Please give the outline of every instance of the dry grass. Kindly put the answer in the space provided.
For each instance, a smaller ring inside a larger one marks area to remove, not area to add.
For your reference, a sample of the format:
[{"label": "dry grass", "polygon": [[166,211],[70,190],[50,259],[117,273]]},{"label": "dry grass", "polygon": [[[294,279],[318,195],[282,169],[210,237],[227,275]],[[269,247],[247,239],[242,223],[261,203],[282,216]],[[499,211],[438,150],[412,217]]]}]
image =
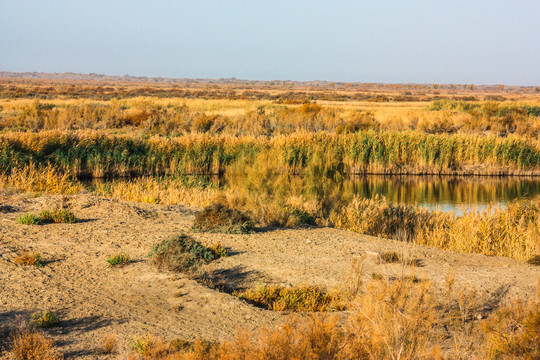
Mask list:
[{"label": "dry grass", "polygon": [[101,341],[101,351],[105,354],[110,354],[114,352],[116,350],[117,346],[117,336],[113,333],[107,333],[102,336]]},{"label": "dry grass", "polygon": [[31,252],[24,250],[18,256],[13,259],[14,263],[24,266],[32,266],[42,267],[43,265],[43,260],[41,254],[36,252]]},{"label": "dry grass", "polygon": [[8,337],[8,343],[7,352],[3,353],[0,348],[0,356],[2,359],[21,360],[60,360],[64,358],[55,348],[54,343],[52,339],[33,328],[29,327],[22,322],[19,327],[13,331],[12,335]]},{"label": "dry grass", "polygon": [[538,300],[519,301],[502,306],[484,320],[480,320],[478,309],[484,308],[481,301],[464,289],[455,289],[451,276],[447,283],[447,293],[442,299],[427,281],[418,283],[409,280],[373,281],[363,285],[361,290],[350,303],[345,318],[323,314],[313,314],[308,317],[292,317],[275,328],[250,332],[239,330],[234,338],[219,344],[210,344],[199,341],[194,344],[178,340],[170,343],[146,337],[135,346],[138,358],[167,359],[318,359],[344,360],[357,359],[373,360],[468,359],[538,359],[540,315]]}]

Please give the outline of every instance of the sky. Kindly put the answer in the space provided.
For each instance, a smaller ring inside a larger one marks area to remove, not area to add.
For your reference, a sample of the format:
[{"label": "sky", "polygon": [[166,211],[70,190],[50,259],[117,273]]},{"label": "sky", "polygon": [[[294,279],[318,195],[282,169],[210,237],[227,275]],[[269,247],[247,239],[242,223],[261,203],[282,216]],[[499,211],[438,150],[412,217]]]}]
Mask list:
[{"label": "sky", "polygon": [[258,80],[319,80],[357,82],[540,85],[540,0],[423,0],[319,1],[193,0],[189,1],[85,0],[0,0],[0,70],[7,71],[67,72],[183,78],[231,78]]}]

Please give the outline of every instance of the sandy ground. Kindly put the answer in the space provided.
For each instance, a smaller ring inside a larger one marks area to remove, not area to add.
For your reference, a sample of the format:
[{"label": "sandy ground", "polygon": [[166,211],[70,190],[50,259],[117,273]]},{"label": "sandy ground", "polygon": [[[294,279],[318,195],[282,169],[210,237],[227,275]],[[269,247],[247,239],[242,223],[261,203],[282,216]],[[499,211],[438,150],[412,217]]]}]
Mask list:
[{"label": "sandy ground", "polygon": [[[115,333],[124,347],[132,337],[149,334],[167,339],[179,338],[191,340],[197,337],[215,340],[229,339],[238,327],[250,329],[277,324],[286,318],[286,314],[256,308],[227,293],[216,291],[178,274],[157,272],[146,255],[154,244],[172,235],[186,232],[208,246],[219,242],[227,248],[231,255],[213,262],[206,267],[209,272],[226,279],[228,284],[237,288],[255,286],[263,283],[286,284],[314,284],[330,287],[338,286],[347,281],[354,258],[362,262],[362,274],[367,279],[376,274],[386,276],[400,276],[413,273],[418,277],[432,280],[436,287],[443,287],[448,274],[455,273],[456,285],[477,291],[482,296],[496,301],[534,294],[540,274],[540,268],[503,258],[471,254],[460,254],[427,247],[386,240],[330,228],[288,229],[268,229],[248,235],[234,235],[191,233],[190,228],[196,210],[183,207],[111,201],[83,193],[72,196],[44,196],[33,198],[26,195],[2,191],[0,197],[0,248],[0,327],[26,318],[34,311],[51,310],[60,316],[61,324],[46,331],[55,338],[67,358],[96,359],[108,358],[100,353],[101,337],[107,333]],[[60,207],[69,209],[81,220],[74,224],[20,225],[14,221],[19,214]],[[46,263],[42,268],[20,266],[13,263],[14,256],[22,249],[40,252]],[[406,258],[419,260],[422,266],[416,267],[400,264],[380,264],[375,253],[396,251]],[[109,255],[125,252],[135,261],[121,268],[112,268],[106,261]]]}]

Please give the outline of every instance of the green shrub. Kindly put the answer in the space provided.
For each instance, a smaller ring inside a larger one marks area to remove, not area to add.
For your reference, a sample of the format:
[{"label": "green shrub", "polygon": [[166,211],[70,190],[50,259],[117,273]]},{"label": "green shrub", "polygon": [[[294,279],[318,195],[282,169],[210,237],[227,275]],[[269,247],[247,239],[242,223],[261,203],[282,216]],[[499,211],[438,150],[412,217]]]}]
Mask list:
[{"label": "green shrub", "polygon": [[129,256],[125,254],[115,254],[117,255],[113,255],[108,258],[107,261],[111,266],[117,266],[124,265],[130,262],[131,261]]},{"label": "green shrub", "polygon": [[231,209],[221,204],[214,204],[214,205],[207,207],[200,213],[196,217],[192,227],[193,231],[236,234],[252,233],[254,229],[254,221],[248,214],[234,209]]},{"label": "green shrub", "polygon": [[23,214],[17,217],[16,221],[18,224],[31,225],[36,225],[40,224],[40,218],[37,216],[33,214],[29,213],[25,214]]},{"label": "green shrub", "polygon": [[45,210],[40,213],[40,217],[42,222],[47,223],[73,223],[77,220],[73,213],[67,210],[63,209],[58,209],[56,210]]},{"label": "green shrub", "polygon": [[158,269],[181,272],[187,272],[195,270],[202,265],[210,262],[218,257],[212,250],[204,246],[192,238],[184,234],[181,234],[167,239],[155,245],[151,251],[150,255],[154,264]]},{"label": "green shrub", "polygon": [[52,312],[50,311],[44,311],[41,313],[33,313],[31,316],[31,323],[32,325],[44,328],[48,328],[53,326],[57,324],[59,321],[58,317]]}]

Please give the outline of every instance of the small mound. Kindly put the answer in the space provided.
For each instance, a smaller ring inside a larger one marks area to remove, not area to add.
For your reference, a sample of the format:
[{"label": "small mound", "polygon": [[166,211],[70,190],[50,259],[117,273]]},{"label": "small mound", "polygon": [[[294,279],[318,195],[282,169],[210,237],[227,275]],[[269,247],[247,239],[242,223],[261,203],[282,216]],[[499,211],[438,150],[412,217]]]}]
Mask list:
[{"label": "small mound", "polygon": [[254,221],[248,214],[241,211],[229,208],[221,204],[214,204],[214,205],[207,207],[200,213],[196,217],[192,229],[193,231],[202,232],[224,233],[233,234],[242,234],[254,232]]}]

